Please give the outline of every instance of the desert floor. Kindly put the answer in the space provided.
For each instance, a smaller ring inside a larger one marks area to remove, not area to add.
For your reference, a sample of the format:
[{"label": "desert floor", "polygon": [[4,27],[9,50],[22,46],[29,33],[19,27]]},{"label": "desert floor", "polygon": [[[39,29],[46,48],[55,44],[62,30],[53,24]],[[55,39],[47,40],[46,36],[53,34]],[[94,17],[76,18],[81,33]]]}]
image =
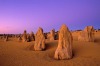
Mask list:
[{"label": "desert floor", "polygon": [[0,66],[100,66],[100,31],[99,31],[95,33],[95,42],[91,42],[77,41],[77,33],[73,33],[74,40],[73,43],[73,51],[74,55],[72,59],[68,60],[56,60],[53,58],[55,50],[56,50],[58,42],[58,40],[50,41],[46,40],[46,50],[44,51],[34,51],[33,47],[34,45],[34,41],[30,42],[18,42],[17,39],[13,38],[10,38],[10,40],[6,42],[4,42],[4,41],[0,39]]}]

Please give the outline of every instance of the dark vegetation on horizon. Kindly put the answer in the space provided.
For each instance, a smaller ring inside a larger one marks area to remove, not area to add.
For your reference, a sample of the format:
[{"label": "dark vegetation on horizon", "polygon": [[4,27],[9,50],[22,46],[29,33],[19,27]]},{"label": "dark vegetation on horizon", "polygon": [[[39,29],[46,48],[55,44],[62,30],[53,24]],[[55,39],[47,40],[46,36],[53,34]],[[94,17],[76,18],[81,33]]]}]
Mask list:
[{"label": "dark vegetation on horizon", "polygon": [[[7,36],[16,35],[20,35],[22,33],[16,34],[7,34],[5,33],[3,34],[4,33],[0,34],[0,36],[9,35]],[[71,32],[78,31],[83,31],[80,29],[78,30],[71,30]],[[97,31],[100,31],[100,29],[95,29],[97,33]],[[44,32],[44,34],[47,33],[51,33],[49,32]],[[60,32],[58,31],[57,31],[55,32]]]}]

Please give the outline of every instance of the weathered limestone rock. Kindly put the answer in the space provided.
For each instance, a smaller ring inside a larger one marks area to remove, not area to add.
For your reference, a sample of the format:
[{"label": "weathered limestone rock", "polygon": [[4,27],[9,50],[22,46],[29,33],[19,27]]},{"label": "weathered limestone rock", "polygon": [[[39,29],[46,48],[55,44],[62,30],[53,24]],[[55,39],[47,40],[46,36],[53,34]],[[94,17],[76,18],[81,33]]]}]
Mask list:
[{"label": "weathered limestone rock", "polygon": [[8,41],[8,36],[6,36],[4,40],[5,42]]},{"label": "weathered limestone rock", "polygon": [[22,33],[22,38],[23,42],[27,41],[27,31],[25,29],[23,35]]},{"label": "weathered limestone rock", "polygon": [[49,35],[48,36],[50,40],[55,40],[55,30],[53,30],[55,29],[51,30]]},{"label": "weathered limestone rock", "polygon": [[31,41],[35,41],[35,36],[33,32],[31,32],[30,35],[30,39]]},{"label": "weathered limestone rock", "polygon": [[60,29],[59,33],[59,37],[58,46],[55,52],[54,58],[57,59],[71,59],[72,57],[72,45],[73,39],[71,34],[68,28],[65,24],[63,24]]},{"label": "weathered limestone rock", "polygon": [[31,41],[30,36],[30,34],[27,34],[27,40],[25,41],[30,42]]},{"label": "weathered limestone rock", "polygon": [[45,39],[48,39],[48,33],[44,33]]},{"label": "weathered limestone rock", "polygon": [[81,32],[80,33],[78,37],[78,40],[81,41],[87,41],[91,42],[94,41],[94,34],[95,30],[94,30],[93,26],[88,26]]},{"label": "weathered limestone rock", "polygon": [[39,28],[35,36],[35,42],[34,49],[37,50],[44,50],[45,48],[45,37],[43,33],[43,29],[39,27]]},{"label": "weathered limestone rock", "polygon": [[0,36],[0,39],[2,39],[2,36]]},{"label": "weathered limestone rock", "polygon": [[55,32],[55,40],[58,40],[59,38],[59,31]]},{"label": "weathered limestone rock", "polygon": [[21,41],[22,39],[20,35],[18,38],[18,41]]}]

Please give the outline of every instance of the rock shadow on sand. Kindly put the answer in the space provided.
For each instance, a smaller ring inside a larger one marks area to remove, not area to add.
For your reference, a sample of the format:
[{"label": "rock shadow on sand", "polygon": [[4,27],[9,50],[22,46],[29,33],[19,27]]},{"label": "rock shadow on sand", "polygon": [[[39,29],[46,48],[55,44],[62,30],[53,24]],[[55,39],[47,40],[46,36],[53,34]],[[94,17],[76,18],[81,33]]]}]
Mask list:
[{"label": "rock shadow on sand", "polygon": [[94,42],[99,43],[100,45],[100,38],[95,38]]},{"label": "rock shadow on sand", "polygon": [[53,42],[49,41],[51,42],[46,42],[45,47],[46,45],[46,49],[44,50],[49,50],[54,48],[57,47],[58,42]]}]

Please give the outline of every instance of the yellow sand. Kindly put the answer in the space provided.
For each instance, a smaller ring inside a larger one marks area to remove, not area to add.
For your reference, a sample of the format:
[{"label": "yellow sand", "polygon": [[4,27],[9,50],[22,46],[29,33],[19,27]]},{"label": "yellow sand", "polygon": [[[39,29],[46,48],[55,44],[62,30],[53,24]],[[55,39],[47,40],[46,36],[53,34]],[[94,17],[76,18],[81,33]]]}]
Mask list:
[{"label": "yellow sand", "polygon": [[34,45],[34,41],[32,42],[18,42],[17,39],[13,38],[9,38],[11,39],[7,42],[4,42],[4,41],[0,39],[0,66],[100,66],[100,31],[98,32],[96,32],[95,39],[96,39],[95,42],[87,42],[77,41],[77,35],[79,34],[75,33],[73,35],[74,39],[73,46],[73,51],[74,55],[72,59],[68,60],[56,60],[53,58],[55,50],[56,50],[58,42],[58,40],[50,41],[46,40],[46,50],[44,51],[34,51],[33,47]]}]

